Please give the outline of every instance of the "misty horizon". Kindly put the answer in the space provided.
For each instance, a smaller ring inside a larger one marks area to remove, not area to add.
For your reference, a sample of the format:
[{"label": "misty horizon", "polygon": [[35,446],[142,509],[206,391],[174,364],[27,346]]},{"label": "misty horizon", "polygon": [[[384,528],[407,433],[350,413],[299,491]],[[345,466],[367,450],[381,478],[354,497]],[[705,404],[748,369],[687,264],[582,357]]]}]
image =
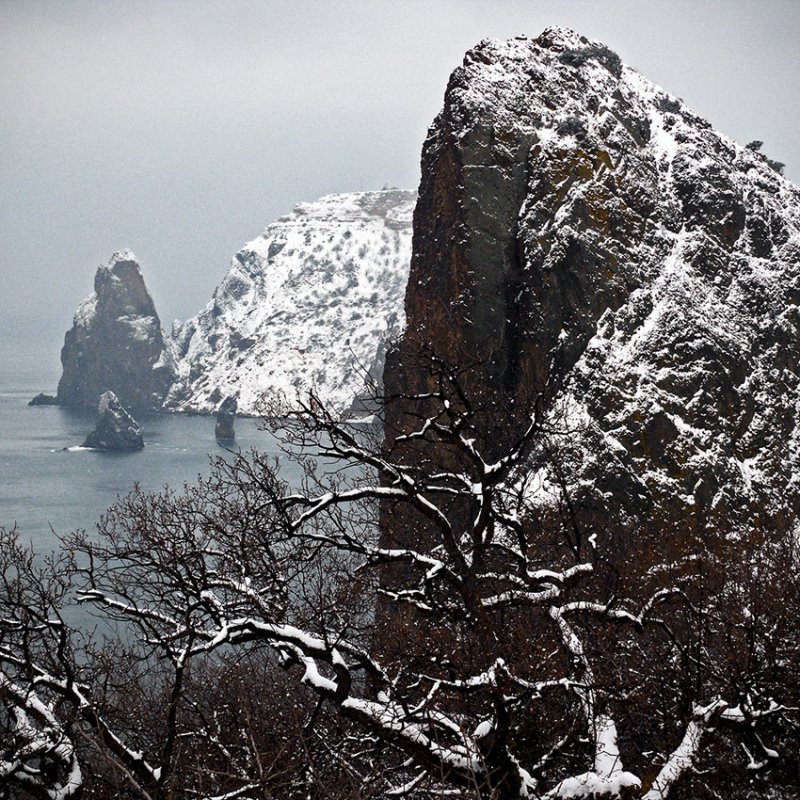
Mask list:
[{"label": "misty horizon", "polygon": [[4,105],[0,253],[7,303],[0,320],[4,351],[20,341],[58,365],[58,351],[78,302],[91,292],[95,270],[116,251],[128,247],[136,254],[167,333],[173,319],[186,320],[206,305],[236,250],[297,204],[326,194],[394,186],[417,189],[422,142],[439,108],[448,77],[468,49],[485,37],[535,36],[550,25],[565,25],[608,45],[628,63],[740,142],[763,139],[765,154],[785,163],[788,179],[800,178],[795,89],[800,73],[800,57],[794,44],[800,25],[800,8],[791,3],[615,3],[615,15],[593,3],[507,3],[500,9],[486,2],[424,4],[312,4],[290,9],[282,4],[239,2],[190,8],[81,2],[65,6],[10,1],[0,8],[3,45],[0,90]]}]

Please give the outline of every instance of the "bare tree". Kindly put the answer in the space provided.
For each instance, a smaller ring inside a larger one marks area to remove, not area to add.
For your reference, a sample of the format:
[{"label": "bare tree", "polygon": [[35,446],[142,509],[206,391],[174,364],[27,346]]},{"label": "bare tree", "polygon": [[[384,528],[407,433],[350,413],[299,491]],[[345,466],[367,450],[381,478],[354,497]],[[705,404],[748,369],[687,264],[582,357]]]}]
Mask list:
[{"label": "bare tree", "polygon": [[[305,464],[303,487],[289,487],[271,461],[255,452],[218,463],[211,478],[181,492],[133,493],[101,520],[98,537],[77,536],[43,574],[11,534],[2,541],[6,568],[0,655],[5,713],[2,773],[14,791],[42,797],[76,797],[84,763],[112,791],[139,797],[319,797],[632,798],[665,800],[699,788],[713,798],[721,773],[779,774],[778,788],[792,792],[791,763],[772,745],[796,735],[798,643],[796,553],[758,537],[739,548],[658,565],[635,596],[619,597],[594,533],[556,527],[543,534],[541,502],[531,481],[532,460],[547,450],[548,426],[539,402],[514,423],[519,433],[502,449],[486,434],[487,407],[474,407],[457,371],[436,363],[427,390],[402,401],[413,410],[402,429],[383,434],[333,415],[313,394],[279,423],[288,454]],[[78,601],[115,623],[118,645],[77,645],[60,609],[73,589]],[[780,582],[787,595],[777,604],[762,597],[766,581]],[[130,682],[120,687],[120,663]]]}]

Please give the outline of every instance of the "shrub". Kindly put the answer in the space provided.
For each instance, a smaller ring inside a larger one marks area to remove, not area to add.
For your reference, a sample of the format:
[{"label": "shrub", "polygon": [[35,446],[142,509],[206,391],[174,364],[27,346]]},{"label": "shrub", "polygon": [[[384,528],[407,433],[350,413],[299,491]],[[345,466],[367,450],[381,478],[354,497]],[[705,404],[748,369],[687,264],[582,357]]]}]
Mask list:
[{"label": "shrub", "polygon": [[785,163],[775,160],[767,158],[767,162],[770,167],[779,174],[782,175],[784,174]]},{"label": "shrub", "polygon": [[681,102],[676,98],[670,97],[666,95],[661,95],[657,102],[657,106],[662,112],[677,113],[681,110]]},{"label": "shrub", "polygon": [[611,74],[618,78],[622,75],[622,62],[618,55],[605,45],[591,45],[584,48],[571,48],[564,51],[559,57],[562,63],[575,67],[579,67],[586,63],[590,59],[596,61],[606,68]]}]

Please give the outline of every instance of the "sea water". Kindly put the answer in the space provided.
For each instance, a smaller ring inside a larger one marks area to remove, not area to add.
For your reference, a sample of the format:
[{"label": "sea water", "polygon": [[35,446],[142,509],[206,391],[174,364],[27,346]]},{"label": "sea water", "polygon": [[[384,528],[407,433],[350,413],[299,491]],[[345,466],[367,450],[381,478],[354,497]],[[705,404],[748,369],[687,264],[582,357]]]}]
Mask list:
[{"label": "sea water", "polygon": [[[128,494],[136,483],[145,490],[158,491],[168,485],[177,488],[211,472],[211,459],[217,456],[229,457],[231,453],[214,440],[214,417],[159,413],[136,416],[144,431],[144,450],[116,454],[79,448],[96,423],[97,413],[51,406],[29,406],[28,401],[40,391],[54,393],[58,376],[51,359],[5,346],[0,347],[0,527],[17,527],[24,542],[31,542],[36,552],[48,552],[59,546],[59,537],[79,529],[92,533],[100,516],[119,497]],[[279,442],[254,419],[237,419],[234,449],[246,451],[253,447],[281,458]],[[283,458],[282,476],[291,482],[299,468]]]}]

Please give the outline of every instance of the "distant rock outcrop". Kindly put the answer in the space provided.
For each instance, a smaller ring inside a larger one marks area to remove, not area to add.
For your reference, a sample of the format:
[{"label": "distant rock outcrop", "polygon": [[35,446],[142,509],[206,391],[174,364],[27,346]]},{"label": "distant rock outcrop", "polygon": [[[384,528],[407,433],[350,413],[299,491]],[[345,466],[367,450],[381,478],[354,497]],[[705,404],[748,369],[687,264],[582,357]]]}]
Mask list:
[{"label": "distant rock outcrop", "polygon": [[215,428],[215,435],[218,440],[231,440],[235,439],[234,419],[237,408],[237,399],[234,397],[228,397],[220,406],[217,412]]},{"label": "distant rock outcrop", "polygon": [[164,405],[175,410],[213,413],[221,399],[236,394],[240,413],[258,414],[260,398],[283,398],[291,404],[298,392],[315,389],[323,401],[345,411],[356,396],[362,394],[366,375],[383,357],[387,339],[400,334],[404,324],[403,300],[409,269],[412,218],[416,193],[389,189],[380,191],[332,195],[301,205],[271,224],[261,236],[245,245],[233,258],[230,270],[205,309],[196,317],[174,328],[171,343],[178,376]]},{"label": "distant rock outcrop", "polygon": [[[737,532],[759,529],[786,531],[799,524],[800,490],[800,190],[781,176],[765,157],[719,133],[682,103],[626,66],[606,47],[565,29],[549,29],[536,39],[486,40],[471,51],[450,78],[443,107],[425,142],[406,307],[408,318],[403,348],[390,353],[384,375],[388,395],[423,390],[426,378],[402,352],[414,353],[427,346],[458,364],[474,363],[470,387],[481,387],[491,418],[504,424],[508,440],[513,414],[546,388],[557,427],[569,432],[560,441],[561,475],[539,474],[537,484],[557,487],[567,476],[575,507],[586,510],[590,530],[623,525],[628,532],[650,530],[665,539],[679,530]],[[492,441],[502,450],[502,435]]]},{"label": "distant rock outcrop", "polygon": [[142,429],[126,410],[112,391],[106,391],[100,398],[98,409],[100,416],[95,428],[86,439],[82,446],[102,450],[121,451],[138,450],[144,448],[144,442]]},{"label": "distant rock outcrop", "polygon": [[43,393],[39,393],[29,401],[28,406],[60,405],[57,397]]},{"label": "distant rock outcrop", "polygon": [[95,408],[102,393],[112,390],[125,406],[137,409],[159,408],[174,378],[165,351],[159,318],[134,255],[126,250],[114,254],[107,266],[98,268],[94,283],[95,292],[81,303],[75,315],[72,328],[66,334],[61,356],[63,371],[58,388],[57,401],[62,405]]}]

